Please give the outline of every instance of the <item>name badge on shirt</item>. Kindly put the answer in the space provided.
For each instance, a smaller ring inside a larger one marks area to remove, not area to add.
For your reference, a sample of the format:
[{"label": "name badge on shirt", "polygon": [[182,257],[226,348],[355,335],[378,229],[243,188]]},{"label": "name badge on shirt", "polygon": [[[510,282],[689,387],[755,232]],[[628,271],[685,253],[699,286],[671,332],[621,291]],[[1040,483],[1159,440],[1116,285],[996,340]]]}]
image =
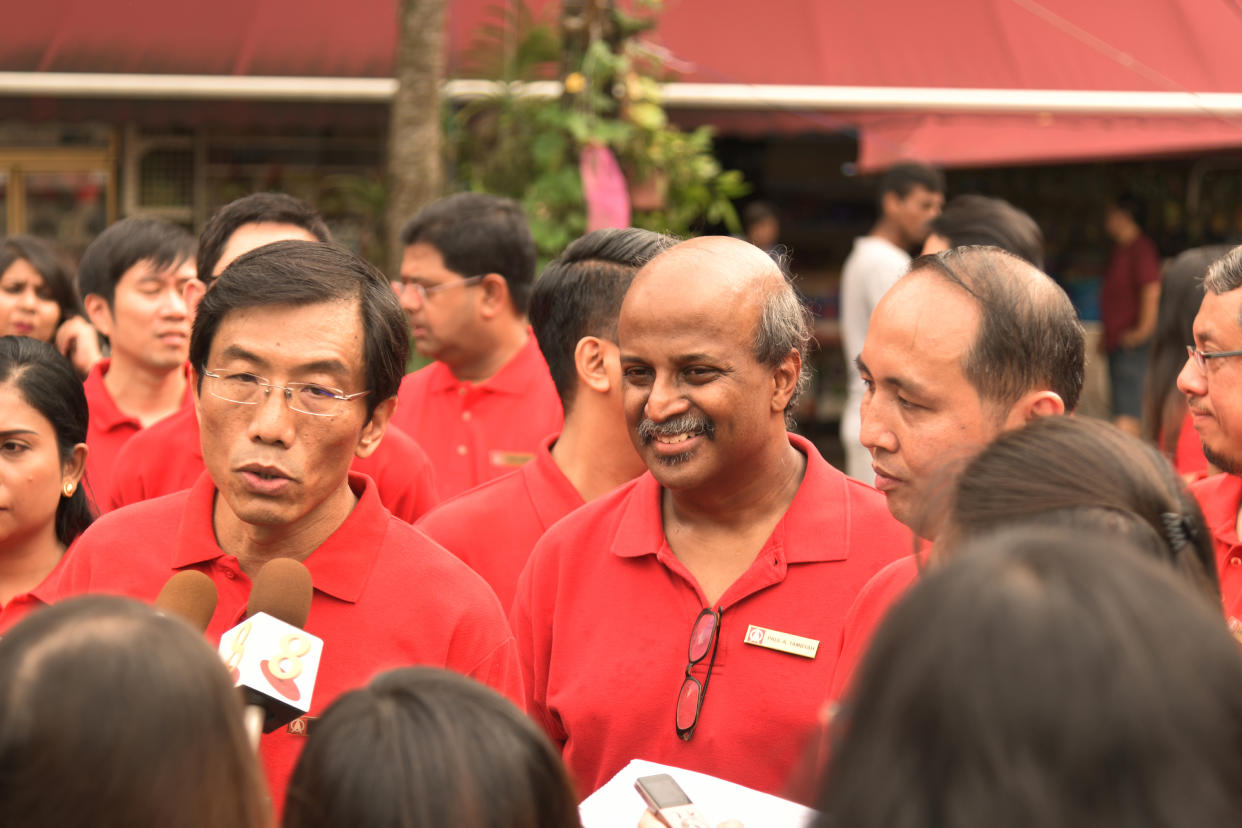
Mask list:
[{"label": "name badge on shirt", "polygon": [[819,644],[818,640],[772,630],[751,624],[748,628],[745,637],[745,643],[811,659],[815,658]]},{"label": "name badge on shirt", "polygon": [[533,459],[534,455],[531,453],[527,453],[499,450],[495,450],[490,453],[490,460],[493,465],[513,467],[520,467]]}]

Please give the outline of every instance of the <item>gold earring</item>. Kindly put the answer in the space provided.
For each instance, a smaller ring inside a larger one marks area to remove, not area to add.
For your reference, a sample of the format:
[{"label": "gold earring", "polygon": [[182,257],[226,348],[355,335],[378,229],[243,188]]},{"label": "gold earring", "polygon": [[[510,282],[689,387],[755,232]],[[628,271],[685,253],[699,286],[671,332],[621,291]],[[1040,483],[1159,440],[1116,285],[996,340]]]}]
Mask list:
[{"label": "gold earring", "polygon": [[64,484],[63,489],[65,497],[70,497],[74,493],[75,487],[75,483],[66,481]]}]

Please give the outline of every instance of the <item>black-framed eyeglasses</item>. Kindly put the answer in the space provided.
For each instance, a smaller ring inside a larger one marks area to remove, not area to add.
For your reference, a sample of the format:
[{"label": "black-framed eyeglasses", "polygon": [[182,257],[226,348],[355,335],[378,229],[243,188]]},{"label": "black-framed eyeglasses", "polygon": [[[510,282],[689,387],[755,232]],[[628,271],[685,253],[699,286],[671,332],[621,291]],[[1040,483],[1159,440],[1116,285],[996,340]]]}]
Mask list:
[{"label": "black-framed eyeglasses", "polygon": [[453,287],[475,285],[485,279],[487,274],[482,274],[429,286],[425,286],[418,282],[403,280],[398,283],[402,291],[412,290],[418,295],[420,302],[424,302],[431,296]]},{"label": "black-framed eyeglasses", "polygon": [[1210,352],[1206,352],[1198,349],[1192,345],[1188,345],[1186,348],[1189,358],[1193,359],[1200,371],[1206,374],[1206,361],[1210,359],[1215,359],[1239,356],[1242,356],[1242,350],[1237,350]]},{"label": "black-framed eyeglasses", "polygon": [[313,383],[293,382],[283,386],[270,383],[267,379],[248,372],[223,372],[203,369],[202,374],[207,392],[216,398],[242,405],[257,405],[275,390],[281,390],[287,405],[292,411],[317,416],[332,416],[340,413],[349,401],[367,395],[371,391],[364,391],[348,394],[339,389]]},{"label": "black-framed eyeglasses", "polygon": [[[705,608],[698,615],[693,623],[688,650],[688,661],[683,682],[678,694],[675,712],[676,733],[683,741],[689,741],[694,733],[710,679],[718,643],[721,614],[712,608]],[[693,668],[710,655],[707,670],[701,683],[693,674]]]}]

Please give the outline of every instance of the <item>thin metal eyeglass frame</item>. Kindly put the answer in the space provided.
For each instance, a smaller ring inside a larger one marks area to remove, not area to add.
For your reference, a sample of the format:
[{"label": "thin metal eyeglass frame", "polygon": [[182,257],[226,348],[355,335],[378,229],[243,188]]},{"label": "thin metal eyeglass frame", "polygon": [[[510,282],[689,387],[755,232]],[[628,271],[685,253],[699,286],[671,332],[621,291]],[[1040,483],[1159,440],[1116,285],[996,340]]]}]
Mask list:
[{"label": "thin metal eyeglass frame", "polygon": [[[372,393],[368,390],[346,395],[339,390],[326,386],[320,386],[314,383],[291,383],[283,386],[267,382],[266,378],[254,375],[256,380],[255,386],[264,390],[264,399],[275,389],[281,390],[286,404],[291,411],[308,415],[325,417],[334,416],[337,412],[314,412],[295,407],[293,400],[293,393],[295,389],[314,385],[331,392],[331,399],[343,402],[347,402]],[[222,396],[211,389],[213,385],[209,384],[208,391],[212,396],[225,401],[240,405],[258,405],[262,400],[245,401],[235,400]],[[211,379],[224,380],[228,377],[207,369],[202,369],[202,375]]]},{"label": "thin metal eyeglass frame", "polygon": [[[677,736],[684,741],[688,741],[692,738],[698,722],[710,679],[719,642],[722,613],[710,608],[704,608],[696,617],[692,627],[690,640],[687,652],[688,662],[685,672],[685,677],[678,691],[675,709],[675,718],[674,722]],[[710,616],[714,618],[708,649],[710,656],[706,673],[701,683],[692,673],[694,667],[708,657],[707,651],[695,659],[690,649],[694,644],[694,634],[704,616]],[[684,728],[678,723],[678,716],[682,695],[690,682],[698,686],[696,706],[693,718],[688,726]]]},{"label": "thin metal eyeglass frame", "polygon": [[437,284],[427,287],[416,282],[407,282],[403,280],[399,283],[403,292],[407,289],[413,289],[418,295],[421,302],[425,302],[430,296],[455,286],[471,286],[479,283],[489,274],[482,274]]},{"label": "thin metal eyeglass frame", "polygon": [[1213,359],[1242,356],[1242,350],[1236,350],[1213,352],[1206,352],[1199,350],[1193,345],[1186,346],[1188,357],[1194,360],[1200,371],[1206,375],[1206,360]]}]

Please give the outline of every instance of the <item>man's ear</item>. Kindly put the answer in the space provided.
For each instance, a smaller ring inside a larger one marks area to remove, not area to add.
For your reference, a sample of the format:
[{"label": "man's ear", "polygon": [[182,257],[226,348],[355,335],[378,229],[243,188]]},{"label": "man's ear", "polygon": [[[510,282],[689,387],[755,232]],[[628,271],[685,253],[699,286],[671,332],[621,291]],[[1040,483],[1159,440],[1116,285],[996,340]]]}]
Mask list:
[{"label": "man's ear", "polygon": [[507,281],[501,274],[489,273],[483,279],[480,284],[482,296],[480,303],[481,314],[486,319],[494,318],[506,312],[512,312],[513,306]]},{"label": "man's ear", "polygon": [[784,412],[796,390],[802,367],[802,357],[798,350],[792,348],[773,372],[774,384],[772,402],[773,410]]},{"label": "man's ear", "polygon": [[113,333],[112,314],[108,302],[101,296],[97,294],[88,294],[83,299],[83,306],[90,322],[101,334],[110,338]]},{"label": "man's ear", "polygon": [[580,339],[575,347],[574,358],[576,373],[579,381],[598,393],[607,394],[612,388],[612,380],[609,375],[607,361],[609,343],[594,336],[588,336]]},{"label": "man's ear", "polygon": [[1010,409],[1004,423],[1004,429],[1014,429],[1019,428],[1039,417],[1061,415],[1066,413],[1064,402],[1058,394],[1050,390],[1045,389],[1028,392],[1018,399]]},{"label": "man's ear", "polygon": [[378,447],[388,424],[397,407],[397,400],[395,396],[382,401],[371,414],[371,418],[362,430],[355,451],[355,455],[360,458],[365,458],[371,455]]}]

